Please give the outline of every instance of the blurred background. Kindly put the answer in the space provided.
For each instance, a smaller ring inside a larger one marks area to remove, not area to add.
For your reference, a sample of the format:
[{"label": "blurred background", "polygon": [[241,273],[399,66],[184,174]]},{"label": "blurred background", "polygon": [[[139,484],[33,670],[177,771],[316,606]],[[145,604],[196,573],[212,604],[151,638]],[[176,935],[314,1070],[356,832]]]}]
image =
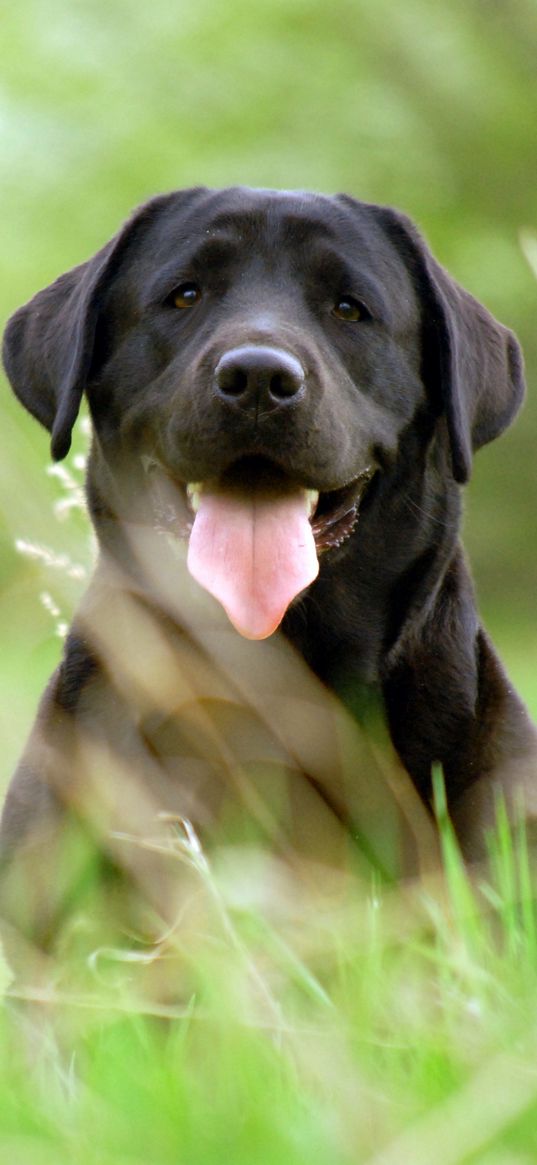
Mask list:
[{"label": "blurred background", "polygon": [[[0,96],[2,230],[0,320],[64,270],[90,256],[117,228],[133,207],[151,194],[190,184],[243,184],[338,191],[399,207],[415,218],[442,264],[520,336],[526,354],[530,398],[512,431],[479,455],[466,503],[465,540],[474,570],[482,613],[516,684],[537,714],[537,634],[535,585],[537,566],[537,9],[536,0],[362,1],[354,0],[156,0],[20,0],[2,9]],[[49,476],[48,435],[13,401],[4,380],[0,400],[2,451],[0,462],[0,781],[9,773],[32,718],[38,695],[60,652],[58,625],[69,618],[91,562],[92,546],[78,497],[85,437],[81,429],[65,475]]]}]

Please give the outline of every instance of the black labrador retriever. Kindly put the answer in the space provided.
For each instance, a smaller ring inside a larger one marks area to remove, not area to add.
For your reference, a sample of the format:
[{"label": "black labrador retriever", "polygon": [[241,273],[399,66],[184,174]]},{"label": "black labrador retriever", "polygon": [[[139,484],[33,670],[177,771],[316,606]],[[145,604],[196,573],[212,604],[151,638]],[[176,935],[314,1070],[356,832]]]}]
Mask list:
[{"label": "black labrador retriever", "polygon": [[[233,817],[223,803],[230,796],[283,848],[294,835],[313,861],[323,862],[332,815],[384,859],[395,841],[387,820],[394,799],[402,816],[428,819],[434,763],[442,765],[449,807],[466,855],[479,853],[499,795],[533,814],[537,773],[537,735],[478,622],[471,583],[458,540],[462,489],[469,477],[473,451],[501,434],[524,397],[522,359],[516,339],[440,268],[409,219],[394,210],[338,196],[256,190],[195,188],[158,197],[145,204],[95,257],[64,275],[14,315],[6,331],[4,358],[8,376],[21,403],[51,432],[53,458],[65,458],[84,393],[94,426],[86,493],[101,548],[93,582],[67,639],[64,658],[44,697],[34,732],[7,795],[2,822],[5,918],[42,946],[51,940],[81,874],[80,836],[91,836],[117,865],[118,837],[151,834],[160,811],[189,821],[211,838]],[[348,724],[386,724],[398,762],[383,793],[377,758]],[[121,860],[138,885],[150,882],[148,846],[141,861]],[[78,826],[77,846],[59,861],[56,847],[69,822]],[[327,810],[319,819],[312,810],[315,797]],[[339,703],[352,715],[338,721]],[[281,773],[288,784],[281,808]]]}]

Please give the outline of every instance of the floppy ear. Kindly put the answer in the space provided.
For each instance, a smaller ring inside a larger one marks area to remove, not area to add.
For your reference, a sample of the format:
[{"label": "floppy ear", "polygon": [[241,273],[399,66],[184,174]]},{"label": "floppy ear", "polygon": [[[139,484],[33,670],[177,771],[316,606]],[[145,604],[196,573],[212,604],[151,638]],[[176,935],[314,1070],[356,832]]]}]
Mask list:
[{"label": "floppy ear", "polygon": [[4,336],[3,357],[6,372],[16,395],[25,406],[52,434],[51,451],[55,461],[64,458],[70,449],[72,429],[78,414],[83,393],[90,374],[102,293],[121,258],[125,247],[136,231],[150,219],[173,196],[167,195],[154,199],[137,210],[119,233],[90,260],[63,275],[15,313],[8,323]]},{"label": "floppy ear", "polygon": [[450,445],[453,477],[459,483],[466,483],[471,475],[472,453],[499,435],[513,419],[523,400],[525,388],[522,352],[513,333],[496,321],[488,311],[453,280],[433,257],[415,227],[407,217],[383,207],[380,213],[385,229],[409,268],[421,299],[424,316],[424,335],[426,347],[425,376],[439,383],[441,406],[446,417]]}]

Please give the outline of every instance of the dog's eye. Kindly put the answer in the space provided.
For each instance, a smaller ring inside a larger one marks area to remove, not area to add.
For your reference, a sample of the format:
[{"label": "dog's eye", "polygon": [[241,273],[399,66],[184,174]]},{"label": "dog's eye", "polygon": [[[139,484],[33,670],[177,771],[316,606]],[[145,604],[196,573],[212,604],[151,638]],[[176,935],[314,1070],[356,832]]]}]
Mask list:
[{"label": "dog's eye", "polygon": [[334,305],[332,312],[337,318],[349,322],[358,322],[370,318],[370,314],[364,304],[351,296],[343,296]]},{"label": "dog's eye", "polygon": [[193,307],[202,299],[202,293],[198,285],[194,283],[184,283],[174,290],[169,298],[172,305],[176,308],[181,310]]}]

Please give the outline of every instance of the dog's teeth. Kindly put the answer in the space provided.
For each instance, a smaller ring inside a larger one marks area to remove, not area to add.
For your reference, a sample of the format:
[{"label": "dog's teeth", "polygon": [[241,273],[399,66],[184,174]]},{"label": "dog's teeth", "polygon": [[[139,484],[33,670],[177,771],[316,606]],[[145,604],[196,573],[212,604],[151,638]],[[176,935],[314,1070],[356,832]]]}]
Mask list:
[{"label": "dog's teeth", "polygon": [[307,506],[307,514],[308,518],[313,517],[319,500],[319,492],[315,490],[306,490],[305,494]]},{"label": "dog's teeth", "polygon": [[141,458],[142,465],[145,473],[149,473],[157,468],[157,461],[152,457],[142,453]]},{"label": "dog's teeth", "polygon": [[199,483],[188,483],[186,487],[186,492],[191,508],[195,514],[199,508],[202,487],[202,483],[198,482]]}]

